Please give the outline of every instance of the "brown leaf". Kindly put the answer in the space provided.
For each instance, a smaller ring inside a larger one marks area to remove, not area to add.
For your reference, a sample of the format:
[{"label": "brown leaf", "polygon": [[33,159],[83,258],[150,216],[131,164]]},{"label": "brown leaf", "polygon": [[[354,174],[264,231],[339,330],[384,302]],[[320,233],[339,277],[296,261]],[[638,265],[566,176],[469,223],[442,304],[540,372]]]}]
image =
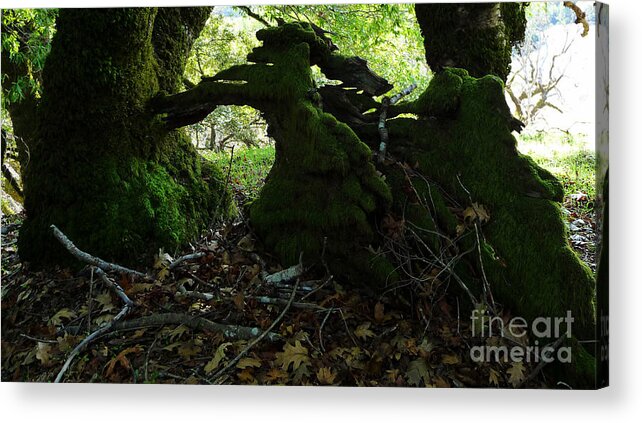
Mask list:
[{"label": "brown leaf", "polygon": [[301,345],[300,341],[296,341],[294,346],[288,343],[284,347],[284,352],[276,353],[276,358],[275,363],[281,365],[282,369],[287,371],[291,364],[292,365],[292,369],[296,371],[302,363],[309,363],[310,361],[307,348]]},{"label": "brown leaf", "polygon": [[514,387],[518,385],[524,380],[525,376],[524,371],[525,373],[525,365],[521,362],[516,362],[512,364],[511,368],[506,371],[509,376],[508,382]]},{"label": "brown leaf", "polygon": [[324,385],[330,385],[334,383],[336,376],[336,375],[332,370],[331,368],[327,367],[322,367],[317,371],[316,375],[319,382]]},{"label": "brown leaf", "polygon": [[380,302],[379,302],[375,305],[374,310],[374,318],[377,323],[382,323],[384,320],[384,305]]}]

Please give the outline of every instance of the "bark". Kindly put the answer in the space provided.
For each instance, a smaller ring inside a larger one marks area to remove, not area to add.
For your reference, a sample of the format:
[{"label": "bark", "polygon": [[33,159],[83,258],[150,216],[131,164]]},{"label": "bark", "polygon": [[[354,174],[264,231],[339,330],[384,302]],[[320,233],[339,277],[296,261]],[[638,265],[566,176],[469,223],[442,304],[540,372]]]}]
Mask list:
[{"label": "bark", "polygon": [[526,22],[525,13],[526,3],[486,3],[480,4],[453,3],[449,4],[416,4],[415,10],[424,40],[427,62],[433,71],[439,72],[445,67],[456,67],[466,69],[473,77],[480,77],[490,74],[498,76],[505,81],[510,71],[511,53],[513,45],[523,40]]},{"label": "bark", "polygon": [[70,236],[82,250],[112,260],[131,262],[138,256],[155,251],[160,247],[173,248],[197,235],[214,217],[214,209],[224,214],[231,211],[229,194],[223,190],[223,177],[219,170],[202,161],[183,132],[166,130],[147,110],[147,102],[161,90],[171,93],[179,87],[186,57],[192,43],[204,25],[209,8],[169,9],[138,8],[134,9],[61,9],[51,50],[43,74],[43,99],[37,115],[37,130],[32,147],[32,159],[24,178],[27,218],[19,236],[19,251],[23,259],[41,264],[58,263],[71,258],[55,241],[47,228],[53,223]]}]

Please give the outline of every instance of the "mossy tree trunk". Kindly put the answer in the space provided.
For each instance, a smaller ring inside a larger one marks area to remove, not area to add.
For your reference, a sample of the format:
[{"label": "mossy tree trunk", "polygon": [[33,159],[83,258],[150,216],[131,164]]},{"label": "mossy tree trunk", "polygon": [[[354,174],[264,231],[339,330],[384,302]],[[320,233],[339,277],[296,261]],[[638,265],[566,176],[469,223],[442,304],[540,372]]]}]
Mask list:
[{"label": "mossy tree trunk", "polygon": [[23,259],[44,264],[63,261],[68,257],[50,234],[49,225],[56,224],[82,249],[105,258],[128,261],[162,247],[173,248],[193,237],[218,214],[226,214],[230,209],[230,197],[224,190],[222,173],[201,160],[182,131],[168,131],[147,109],[148,100],[161,91],[175,93],[182,75],[187,54],[209,15],[210,8],[61,9],[51,50],[43,74],[43,99],[38,111],[30,164],[25,175],[26,206],[27,218],[20,232],[19,252]]},{"label": "mossy tree trunk", "polygon": [[[339,56],[305,24],[293,23],[259,31],[256,36],[264,43],[247,57],[252,64],[233,67],[205,80],[187,92],[156,99],[153,110],[162,114],[170,127],[181,126],[201,120],[219,104],[247,104],[263,111],[276,144],[276,161],[257,200],[250,205],[250,221],[266,247],[280,257],[284,264],[294,264],[302,251],[308,264],[323,262],[341,282],[388,288],[411,286],[417,290],[432,289],[432,282],[466,290],[468,307],[480,304],[512,313],[532,322],[539,317],[563,318],[570,309],[575,320],[572,335],[587,341],[595,336],[594,278],[569,247],[560,208],[563,189],[555,177],[518,152],[512,132],[516,125],[504,98],[502,81],[494,74],[475,79],[464,69],[442,69],[416,101],[387,107],[388,156],[375,164],[372,153],[379,148],[382,105],[371,98],[391,88],[372,76],[364,77],[373,88],[367,90],[361,82],[344,78],[337,69],[349,69],[360,61]],[[573,338],[576,367],[571,370],[579,386],[590,386],[594,372],[594,359]],[[309,66],[317,64],[325,74],[340,74],[343,85],[313,88]],[[476,202],[490,214],[484,221],[467,222],[462,216]],[[407,112],[414,117],[398,117]]]},{"label": "mossy tree trunk", "polygon": [[505,81],[510,71],[511,55],[512,47],[523,40],[526,26],[525,9],[528,3],[490,3],[474,4],[468,3],[432,4],[428,3],[415,5],[415,13],[423,35],[427,61],[433,71],[438,72],[445,67],[454,67],[466,69],[473,77],[482,77],[489,74],[496,75]]}]

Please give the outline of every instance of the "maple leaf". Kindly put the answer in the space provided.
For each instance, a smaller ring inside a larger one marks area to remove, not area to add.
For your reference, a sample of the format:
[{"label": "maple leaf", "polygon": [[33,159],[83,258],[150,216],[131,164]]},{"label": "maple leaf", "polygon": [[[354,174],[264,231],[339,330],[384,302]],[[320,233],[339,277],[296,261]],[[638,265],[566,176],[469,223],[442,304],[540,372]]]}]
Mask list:
[{"label": "maple leaf", "polygon": [[409,383],[415,386],[420,386],[422,379],[425,387],[429,382],[429,372],[426,363],[423,359],[417,359],[409,363],[408,368],[406,372],[406,376]]},{"label": "maple leaf", "polygon": [[499,386],[499,373],[495,370],[494,369],[490,369],[489,376],[489,383],[492,383],[495,387]]},{"label": "maple leaf", "polygon": [[61,325],[63,319],[71,319],[76,317],[76,313],[72,310],[68,308],[64,308],[60,310],[57,313],[49,319],[49,324],[57,326]]},{"label": "maple leaf", "polygon": [[332,370],[331,368],[327,367],[323,367],[318,370],[316,374],[318,381],[322,384],[326,385],[330,385],[334,383],[336,376],[336,375]]},{"label": "maple leaf", "polygon": [[374,332],[373,332],[369,329],[371,325],[370,321],[365,323],[357,327],[354,332],[355,336],[365,341],[368,337],[374,337]]},{"label": "maple leaf", "polygon": [[477,218],[479,221],[482,224],[490,220],[490,215],[484,206],[474,202],[471,207],[466,208],[463,213],[464,222],[469,223],[473,223]]},{"label": "maple leaf", "polygon": [[220,344],[215,353],[213,358],[208,362],[204,368],[204,371],[208,374],[212,373],[219,365],[221,361],[225,356],[225,349],[233,344],[230,342]]},{"label": "maple leaf", "polygon": [[309,363],[308,350],[307,348],[301,345],[300,341],[296,341],[294,346],[288,343],[284,347],[284,352],[276,353],[276,358],[275,363],[281,365],[282,369],[287,371],[291,363],[293,371],[296,371],[302,363]]},{"label": "maple leaf", "polygon": [[113,310],[117,308],[116,307],[112,302],[111,295],[108,293],[102,293],[104,294],[97,295],[95,299],[95,300],[100,304],[102,312],[108,312]]},{"label": "maple leaf", "polygon": [[261,361],[255,358],[247,357],[240,359],[236,367],[240,369],[244,369],[248,367],[253,367],[260,368],[262,364]]},{"label": "maple leaf", "polygon": [[512,384],[513,388],[517,386],[524,380],[525,376],[524,372],[525,370],[524,364],[521,362],[514,362],[511,368],[506,371],[509,376],[508,382]]}]

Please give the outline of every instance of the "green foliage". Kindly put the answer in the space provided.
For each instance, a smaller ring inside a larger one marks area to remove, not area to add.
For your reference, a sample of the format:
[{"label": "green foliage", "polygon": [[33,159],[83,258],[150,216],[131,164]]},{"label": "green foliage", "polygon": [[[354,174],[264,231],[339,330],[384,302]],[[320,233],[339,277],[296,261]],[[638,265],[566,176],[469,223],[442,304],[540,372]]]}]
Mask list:
[{"label": "green foliage", "polygon": [[[2,107],[6,108],[8,103],[13,103],[21,101],[28,95],[32,95],[37,98],[41,95],[41,88],[40,76],[50,49],[50,42],[55,32],[55,22],[58,11],[54,9],[3,9],[2,14],[2,45],[3,59],[8,58],[13,64],[22,66],[27,71],[13,83],[8,91],[3,92],[2,101]],[[2,79],[8,78],[3,72]]]},{"label": "green foliage", "polygon": [[[345,5],[297,5],[256,7],[255,10],[262,13],[269,19],[281,18],[287,21],[295,21],[311,22],[332,33],[328,35],[337,46],[341,54],[348,56],[356,55],[367,60],[370,68],[396,86],[394,91],[398,91],[416,82],[420,87],[426,87],[429,75],[424,56],[423,43],[414,15],[414,6],[410,4],[347,4]],[[414,98],[414,92],[409,98]]]},{"label": "green foliage", "polygon": [[235,149],[233,158],[230,163],[230,154],[227,152],[217,153],[209,152],[204,154],[205,157],[213,162],[226,173],[230,167],[230,183],[234,191],[242,192],[248,201],[256,199],[262,187],[264,186],[266,178],[275,161],[275,150],[273,146],[258,148]]}]

